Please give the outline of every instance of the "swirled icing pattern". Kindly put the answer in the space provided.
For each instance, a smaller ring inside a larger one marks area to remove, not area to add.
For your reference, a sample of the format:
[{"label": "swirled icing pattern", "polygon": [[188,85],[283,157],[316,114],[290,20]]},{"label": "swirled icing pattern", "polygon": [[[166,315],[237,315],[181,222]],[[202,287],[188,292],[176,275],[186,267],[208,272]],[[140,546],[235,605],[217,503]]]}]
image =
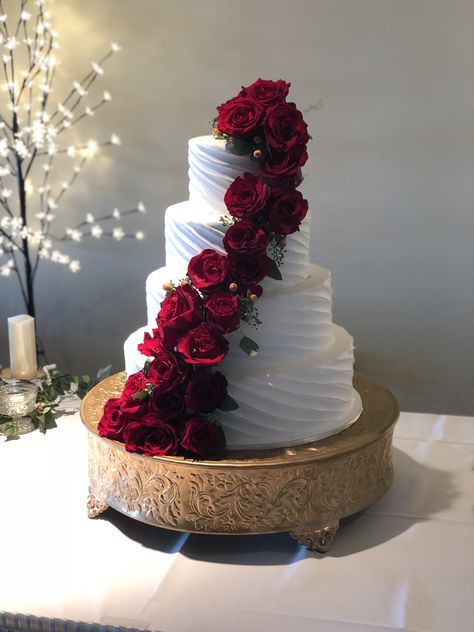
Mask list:
[{"label": "swirled icing pattern", "polygon": [[[256,331],[244,324],[229,336],[230,350],[222,366],[229,383],[229,391],[240,407],[234,412],[219,412],[219,420],[225,432],[228,447],[246,449],[295,445],[339,432],[356,419],[361,410],[360,398],[352,386],[353,370],[353,339],[346,331],[332,323],[332,296],[330,272],[309,262],[310,221],[308,216],[296,233],[288,236],[281,281],[266,278],[263,283],[264,292],[257,304],[262,324]],[[224,142],[208,136],[189,140],[189,200],[170,206],[165,213],[166,265],[150,274],[146,286],[148,324],[131,335],[125,343],[126,372],[131,373],[141,369],[145,360],[136,349],[146,330],[151,331],[164,296],[163,283],[185,277],[189,259],[207,247],[223,252],[222,238],[226,229],[218,219],[228,212],[223,201],[226,190],[234,179],[246,171],[258,172],[257,164],[247,157],[232,155],[226,151]],[[258,343],[260,350],[256,357],[250,358],[238,347],[242,334],[248,335]]]}]

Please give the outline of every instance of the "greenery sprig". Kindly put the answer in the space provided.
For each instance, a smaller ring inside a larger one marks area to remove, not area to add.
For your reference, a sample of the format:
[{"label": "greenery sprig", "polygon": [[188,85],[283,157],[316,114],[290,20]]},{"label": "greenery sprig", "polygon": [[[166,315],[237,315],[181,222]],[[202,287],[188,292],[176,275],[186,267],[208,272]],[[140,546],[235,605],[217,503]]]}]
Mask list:
[{"label": "greenery sprig", "polygon": [[[57,427],[55,418],[59,406],[64,399],[73,395],[83,399],[89,390],[104,378],[110,375],[111,364],[98,370],[94,380],[88,375],[76,375],[55,370],[50,371],[37,381],[38,385],[38,393],[36,407],[28,416],[39,431],[44,434],[50,429]],[[11,417],[0,415],[0,434],[4,435],[7,441],[19,438],[15,431],[15,427]]]}]

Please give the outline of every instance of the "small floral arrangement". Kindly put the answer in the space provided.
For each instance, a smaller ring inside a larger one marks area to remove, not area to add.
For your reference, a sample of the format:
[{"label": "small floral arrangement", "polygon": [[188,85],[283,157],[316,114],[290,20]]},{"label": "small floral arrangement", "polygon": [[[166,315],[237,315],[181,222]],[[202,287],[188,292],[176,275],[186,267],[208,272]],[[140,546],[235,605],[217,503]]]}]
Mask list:
[{"label": "small floral arrangement", "polygon": [[[229,349],[228,334],[238,329],[241,320],[256,328],[260,323],[255,303],[263,292],[261,282],[267,277],[282,280],[280,269],[283,262],[286,237],[298,230],[308,211],[308,203],[297,189],[302,180],[301,169],[307,158],[306,147],[309,137],[302,114],[293,103],[286,101],[290,83],[259,79],[251,85],[243,88],[238,95],[217,108],[218,115],[212,123],[213,136],[225,141],[228,152],[249,156],[258,163],[258,176],[247,171],[234,180],[223,197],[229,214],[220,218],[226,229],[223,240],[224,254],[212,249],[205,249],[190,259],[186,279],[165,285],[167,294],[161,305],[152,334],[147,333],[138,348],[148,359],[143,370],[129,376],[121,397],[109,399],[97,429],[101,436],[124,442],[127,450],[151,456],[178,455],[199,458],[219,454],[225,448],[225,435],[218,422],[218,410],[235,410],[239,406],[228,393],[228,383],[224,374],[214,368],[225,358]],[[251,356],[258,354],[258,345],[247,336],[242,336],[239,346]]]}]

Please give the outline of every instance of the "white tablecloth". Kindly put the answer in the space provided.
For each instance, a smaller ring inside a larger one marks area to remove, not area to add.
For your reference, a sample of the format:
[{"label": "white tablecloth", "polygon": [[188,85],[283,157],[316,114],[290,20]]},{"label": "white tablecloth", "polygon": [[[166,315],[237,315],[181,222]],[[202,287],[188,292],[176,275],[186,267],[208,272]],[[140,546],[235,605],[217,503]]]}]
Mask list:
[{"label": "white tablecloth", "polygon": [[0,611],[166,632],[238,632],[269,630],[273,632],[349,632],[401,630],[460,632],[474,629],[474,520],[472,515],[474,419],[403,413],[395,430],[395,482],[387,495],[367,511],[345,522],[330,552],[324,556],[308,552],[284,533],[271,536],[226,537],[180,534],[140,524],[110,509],[97,520],[86,518],[87,472],[87,436],[77,414],[62,417],[58,428],[43,436],[36,432],[5,444],[0,438]]}]

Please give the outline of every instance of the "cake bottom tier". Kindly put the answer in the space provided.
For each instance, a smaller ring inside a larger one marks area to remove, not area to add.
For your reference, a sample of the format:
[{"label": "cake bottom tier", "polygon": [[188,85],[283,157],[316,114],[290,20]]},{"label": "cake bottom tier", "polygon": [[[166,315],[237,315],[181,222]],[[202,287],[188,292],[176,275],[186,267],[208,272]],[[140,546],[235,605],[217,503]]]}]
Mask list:
[{"label": "cake bottom tier", "polygon": [[[229,382],[229,393],[239,403],[239,408],[232,412],[219,411],[219,420],[225,432],[228,449],[260,449],[292,446],[321,439],[341,431],[356,421],[362,410],[361,398],[352,386],[353,374],[353,339],[343,328],[333,325],[333,342],[321,353],[301,356],[299,361],[286,366],[285,362],[252,370],[250,357],[246,366],[223,362],[222,369]],[[146,358],[138,352],[137,345],[142,341],[144,332],[149,330],[146,326],[131,334],[124,344],[126,370],[128,374],[141,370]]]}]

